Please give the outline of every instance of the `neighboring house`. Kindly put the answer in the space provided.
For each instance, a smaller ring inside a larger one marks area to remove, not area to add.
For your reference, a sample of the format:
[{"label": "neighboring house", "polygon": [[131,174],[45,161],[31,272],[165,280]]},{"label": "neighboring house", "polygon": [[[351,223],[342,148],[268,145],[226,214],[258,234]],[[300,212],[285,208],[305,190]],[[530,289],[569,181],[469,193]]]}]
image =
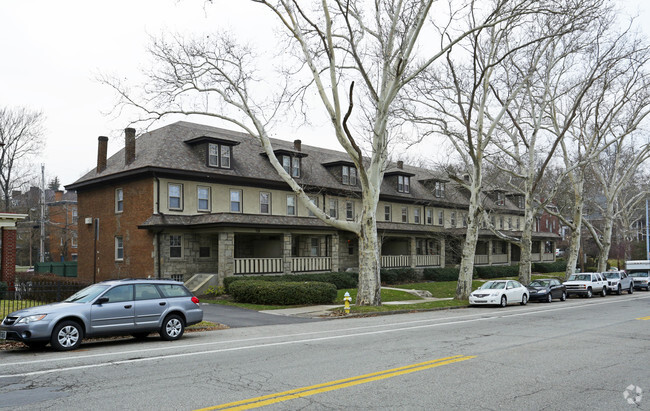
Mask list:
[{"label": "neighboring house", "polygon": [[[185,122],[177,122],[135,138],[135,130],[126,128],[125,149],[106,159],[108,137],[99,137],[97,168],[65,188],[77,191],[79,220],[79,278],[97,281],[110,278],[154,276],[188,280],[194,273],[218,273],[220,279],[237,274],[339,271],[358,268],[358,243],[354,234],[334,229],[310,214],[272,167],[258,140],[244,133]],[[382,242],[381,263],[383,267],[441,267],[459,262],[459,248],[465,232],[468,193],[431,170],[404,165],[401,160],[386,170],[377,211],[377,230]],[[337,219],[354,219],[361,208],[361,191],[355,167],[345,153],[274,139],[275,155],[321,209]],[[495,227],[516,236],[522,225],[523,212],[519,198],[496,192],[484,199]],[[486,229],[482,229],[475,262],[479,264],[509,264],[518,262],[520,252],[517,247],[499,239]],[[536,232],[533,237],[539,251],[532,256],[537,261],[554,261],[554,246],[548,254],[542,244],[555,241],[558,236],[552,233]]]},{"label": "neighboring house", "polygon": [[16,231],[16,225],[18,221],[27,217],[27,214],[0,213],[0,281],[7,283],[10,290],[13,290],[16,270],[16,242],[17,238]]},{"label": "neighboring house", "polygon": [[77,219],[77,197],[75,192],[54,191],[54,201],[46,203],[48,211],[48,226],[49,255],[51,260],[55,262],[60,261],[76,261],[78,256]]}]

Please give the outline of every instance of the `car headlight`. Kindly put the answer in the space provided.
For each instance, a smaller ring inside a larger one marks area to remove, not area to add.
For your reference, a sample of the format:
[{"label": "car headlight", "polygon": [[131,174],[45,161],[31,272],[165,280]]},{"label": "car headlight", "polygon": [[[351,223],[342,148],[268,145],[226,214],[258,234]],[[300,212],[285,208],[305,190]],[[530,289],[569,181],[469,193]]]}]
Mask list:
[{"label": "car headlight", "polygon": [[495,297],[500,295],[500,293],[498,292],[493,292],[489,295],[492,297]]},{"label": "car headlight", "polygon": [[33,315],[20,318],[16,323],[17,324],[28,324],[32,322],[40,321],[46,317],[46,314],[36,314],[38,315]]}]

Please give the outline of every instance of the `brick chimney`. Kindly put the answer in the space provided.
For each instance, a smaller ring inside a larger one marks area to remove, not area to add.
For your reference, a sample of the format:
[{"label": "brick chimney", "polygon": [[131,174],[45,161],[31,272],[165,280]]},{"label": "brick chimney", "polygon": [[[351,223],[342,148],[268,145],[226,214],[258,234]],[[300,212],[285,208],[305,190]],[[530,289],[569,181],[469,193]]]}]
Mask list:
[{"label": "brick chimney", "polygon": [[65,193],[61,190],[58,190],[54,192],[55,197],[55,201],[58,202],[62,201],[63,197],[63,193]]},{"label": "brick chimney", "polygon": [[403,161],[399,160],[401,161],[397,161],[397,168],[399,169],[403,169]]},{"label": "brick chimney", "polygon": [[294,149],[297,151],[301,151],[301,140],[297,139],[295,140],[294,141]]},{"label": "brick chimney", "polygon": [[107,153],[108,137],[104,136],[100,136],[98,139],[98,146],[97,169],[97,173],[100,173],[106,169],[107,163]]},{"label": "brick chimney", "polygon": [[135,134],[136,130],[133,128],[125,128],[125,165],[132,163],[135,159]]}]

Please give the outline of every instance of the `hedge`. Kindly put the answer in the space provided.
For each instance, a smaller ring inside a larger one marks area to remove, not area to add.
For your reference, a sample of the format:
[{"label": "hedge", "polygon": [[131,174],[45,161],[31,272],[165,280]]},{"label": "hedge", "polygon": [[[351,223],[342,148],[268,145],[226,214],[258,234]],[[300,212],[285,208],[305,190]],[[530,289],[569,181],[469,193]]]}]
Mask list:
[{"label": "hedge", "polygon": [[336,299],[337,293],[337,289],[333,284],[324,282],[289,282],[254,280],[233,281],[230,285],[230,293],[236,302],[245,303],[271,305],[292,305],[315,304],[330,304]]},{"label": "hedge", "polygon": [[543,273],[562,272],[566,271],[567,264],[565,260],[560,260],[550,263],[533,263],[531,268],[533,272]]},{"label": "hedge", "polygon": [[400,268],[396,269],[381,269],[380,272],[381,279],[381,283],[385,285],[402,284],[416,281],[419,279],[417,274],[414,269],[410,268]]},{"label": "hedge", "polygon": [[423,271],[423,276],[425,280],[432,281],[457,281],[459,276],[459,269],[452,267],[448,267],[444,268],[425,268]]},{"label": "hedge", "polygon": [[238,275],[224,278],[224,284],[226,293],[230,294],[230,286],[235,282],[245,280],[249,280],[273,282],[301,282],[308,281],[328,283],[332,284],[338,289],[356,288],[358,284],[358,274],[353,272],[334,272],[330,273],[308,274],[275,275],[255,276],[244,276]]},{"label": "hedge", "polygon": [[492,278],[509,277],[518,276],[519,272],[519,265],[511,265],[509,266],[474,266],[474,278],[490,279]]}]

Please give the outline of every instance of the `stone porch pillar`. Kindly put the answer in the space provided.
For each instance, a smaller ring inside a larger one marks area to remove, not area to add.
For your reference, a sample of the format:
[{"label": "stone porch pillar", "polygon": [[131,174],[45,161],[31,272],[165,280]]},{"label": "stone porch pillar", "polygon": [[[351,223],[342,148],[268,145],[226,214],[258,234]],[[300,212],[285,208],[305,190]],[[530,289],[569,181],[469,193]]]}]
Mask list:
[{"label": "stone porch pillar", "polygon": [[512,244],[509,242],[507,242],[507,259],[508,265],[512,265]]},{"label": "stone porch pillar", "polygon": [[283,274],[291,274],[292,272],[292,233],[283,233]]},{"label": "stone porch pillar", "polygon": [[417,256],[416,249],[416,238],[414,237],[410,237],[410,268],[416,269],[416,254]]},{"label": "stone porch pillar", "polygon": [[492,246],[493,240],[489,239],[491,240],[488,240],[488,265],[490,265],[490,267],[493,263],[492,250]]},{"label": "stone porch pillar", "polygon": [[331,272],[338,272],[340,268],[339,255],[339,237],[338,233],[330,235],[331,253]]},{"label": "stone porch pillar", "polygon": [[440,240],[440,266],[441,268],[445,268],[446,250],[446,241],[444,238]]},{"label": "stone porch pillar", "polygon": [[223,279],[227,277],[235,275],[235,264],[234,259],[235,249],[234,232],[223,232],[218,234],[218,277],[219,285],[223,286]]}]

